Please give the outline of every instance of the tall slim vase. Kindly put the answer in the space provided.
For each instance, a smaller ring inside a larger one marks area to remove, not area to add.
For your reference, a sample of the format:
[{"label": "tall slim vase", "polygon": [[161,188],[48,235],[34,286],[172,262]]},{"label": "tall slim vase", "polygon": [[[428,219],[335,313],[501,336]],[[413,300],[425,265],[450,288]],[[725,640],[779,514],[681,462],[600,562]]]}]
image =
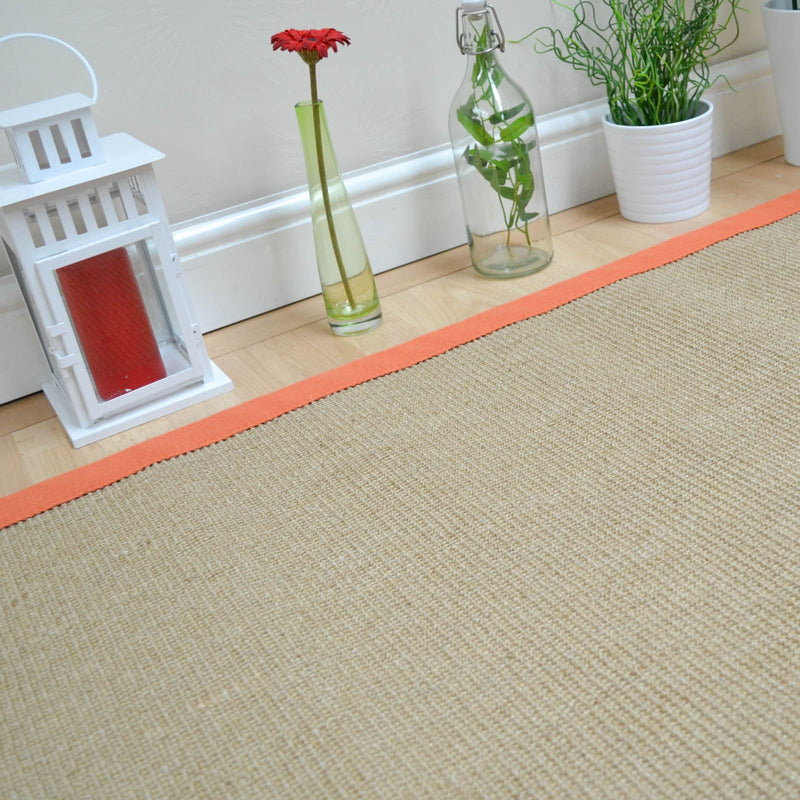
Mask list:
[{"label": "tall slim vase", "polygon": [[340,173],[330,137],[323,102],[315,103],[308,102],[298,103],[295,107],[304,152],[308,181],[313,232],[317,263],[328,320],[333,334],[346,335],[372,330],[381,324],[382,313],[371,267],[356,218]]}]

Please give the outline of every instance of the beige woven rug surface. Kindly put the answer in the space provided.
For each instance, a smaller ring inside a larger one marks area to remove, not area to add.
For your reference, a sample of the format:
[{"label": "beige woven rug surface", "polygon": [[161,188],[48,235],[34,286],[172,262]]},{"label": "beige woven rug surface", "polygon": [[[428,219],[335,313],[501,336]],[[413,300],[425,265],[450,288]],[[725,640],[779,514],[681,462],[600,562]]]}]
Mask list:
[{"label": "beige woven rug surface", "polygon": [[800,289],[797,252],[800,218],[793,217],[615,285],[413,367],[328,397],[222,443],[156,466],[0,533],[0,798],[800,798]]}]

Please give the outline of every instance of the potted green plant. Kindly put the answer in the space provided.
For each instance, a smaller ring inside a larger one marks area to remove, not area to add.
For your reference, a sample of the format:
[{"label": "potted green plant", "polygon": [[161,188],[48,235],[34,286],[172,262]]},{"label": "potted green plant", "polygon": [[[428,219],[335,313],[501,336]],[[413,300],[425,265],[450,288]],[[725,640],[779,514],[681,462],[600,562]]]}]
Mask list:
[{"label": "potted green plant", "polygon": [[633,221],[664,222],[684,219],[703,212],[708,206],[710,194],[712,104],[701,96],[712,83],[708,61],[734,43],[739,33],[737,14],[741,0],[582,0],[572,7],[555,0],[553,2],[570,13],[570,27],[566,32],[547,26],[539,27],[525,38],[533,37],[537,53],[553,53],[558,59],[587,74],[591,83],[605,87],[610,110],[603,121],[610,162],[622,214]]},{"label": "potted green plant", "polygon": [[800,165],[800,84],[797,79],[800,47],[800,13],[798,13],[798,0],[768,0],[762,7],[762,16],[778,106],[781,130],[783,135],[785,157],[787,162],[794,165]]}]

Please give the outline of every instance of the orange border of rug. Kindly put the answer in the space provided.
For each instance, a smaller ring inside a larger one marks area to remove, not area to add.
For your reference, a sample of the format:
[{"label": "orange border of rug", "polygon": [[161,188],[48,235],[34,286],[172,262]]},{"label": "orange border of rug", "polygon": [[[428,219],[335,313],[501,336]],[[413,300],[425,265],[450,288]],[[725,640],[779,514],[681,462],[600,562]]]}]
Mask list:
[{"label": "orange border of rug", "polygon": [[135,445],[97,461],[23,489],[0,500],[0,529],[102,488],[155,464],[218,442],[339,391],[414,365],[511,324],[540,315],[623,279],[655,269],[738,234],[770,224],[800,211],[800,189],[749,210],[670,240],[425,335],[219,412],[207,418]]}]

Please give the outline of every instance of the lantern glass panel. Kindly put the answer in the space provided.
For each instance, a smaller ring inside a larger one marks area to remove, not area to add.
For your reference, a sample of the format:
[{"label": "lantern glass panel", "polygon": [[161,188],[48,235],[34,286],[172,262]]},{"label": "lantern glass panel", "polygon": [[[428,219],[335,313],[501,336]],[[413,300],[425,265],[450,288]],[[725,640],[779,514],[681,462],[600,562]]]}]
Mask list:
[{"label": "lantern glass panel", "polygon": [[51,370],[55,371],[57,365],[57,361],[53,352],[46,344],[42,332],[44,328],[44,324],[41,318],[37,307],[32,301],[19,259],[14,250],[4,238],[3,243],[8,262],[15,276],[26,306],[33,319],[35,331],[42,345],[43,349]]},{"label": "lantern glass panel", "polygon": [[177,348],[189,362],[186,347],[180,332],[181,328],[178,316],[167,283],[167,277],[159,256],[159,251],[153,239],[145,239],[128,248],[135,272],[152,325],[159,345]]},{"label": "lantern glass panel", "polygon": [[158,257],[158,252],[152,239],[144,239],[56,269],[57,282],[99,401],[107,401],[191,368],[182,338],[176,332],[178,327],[173,308],[163,289],[165,279]]}]

